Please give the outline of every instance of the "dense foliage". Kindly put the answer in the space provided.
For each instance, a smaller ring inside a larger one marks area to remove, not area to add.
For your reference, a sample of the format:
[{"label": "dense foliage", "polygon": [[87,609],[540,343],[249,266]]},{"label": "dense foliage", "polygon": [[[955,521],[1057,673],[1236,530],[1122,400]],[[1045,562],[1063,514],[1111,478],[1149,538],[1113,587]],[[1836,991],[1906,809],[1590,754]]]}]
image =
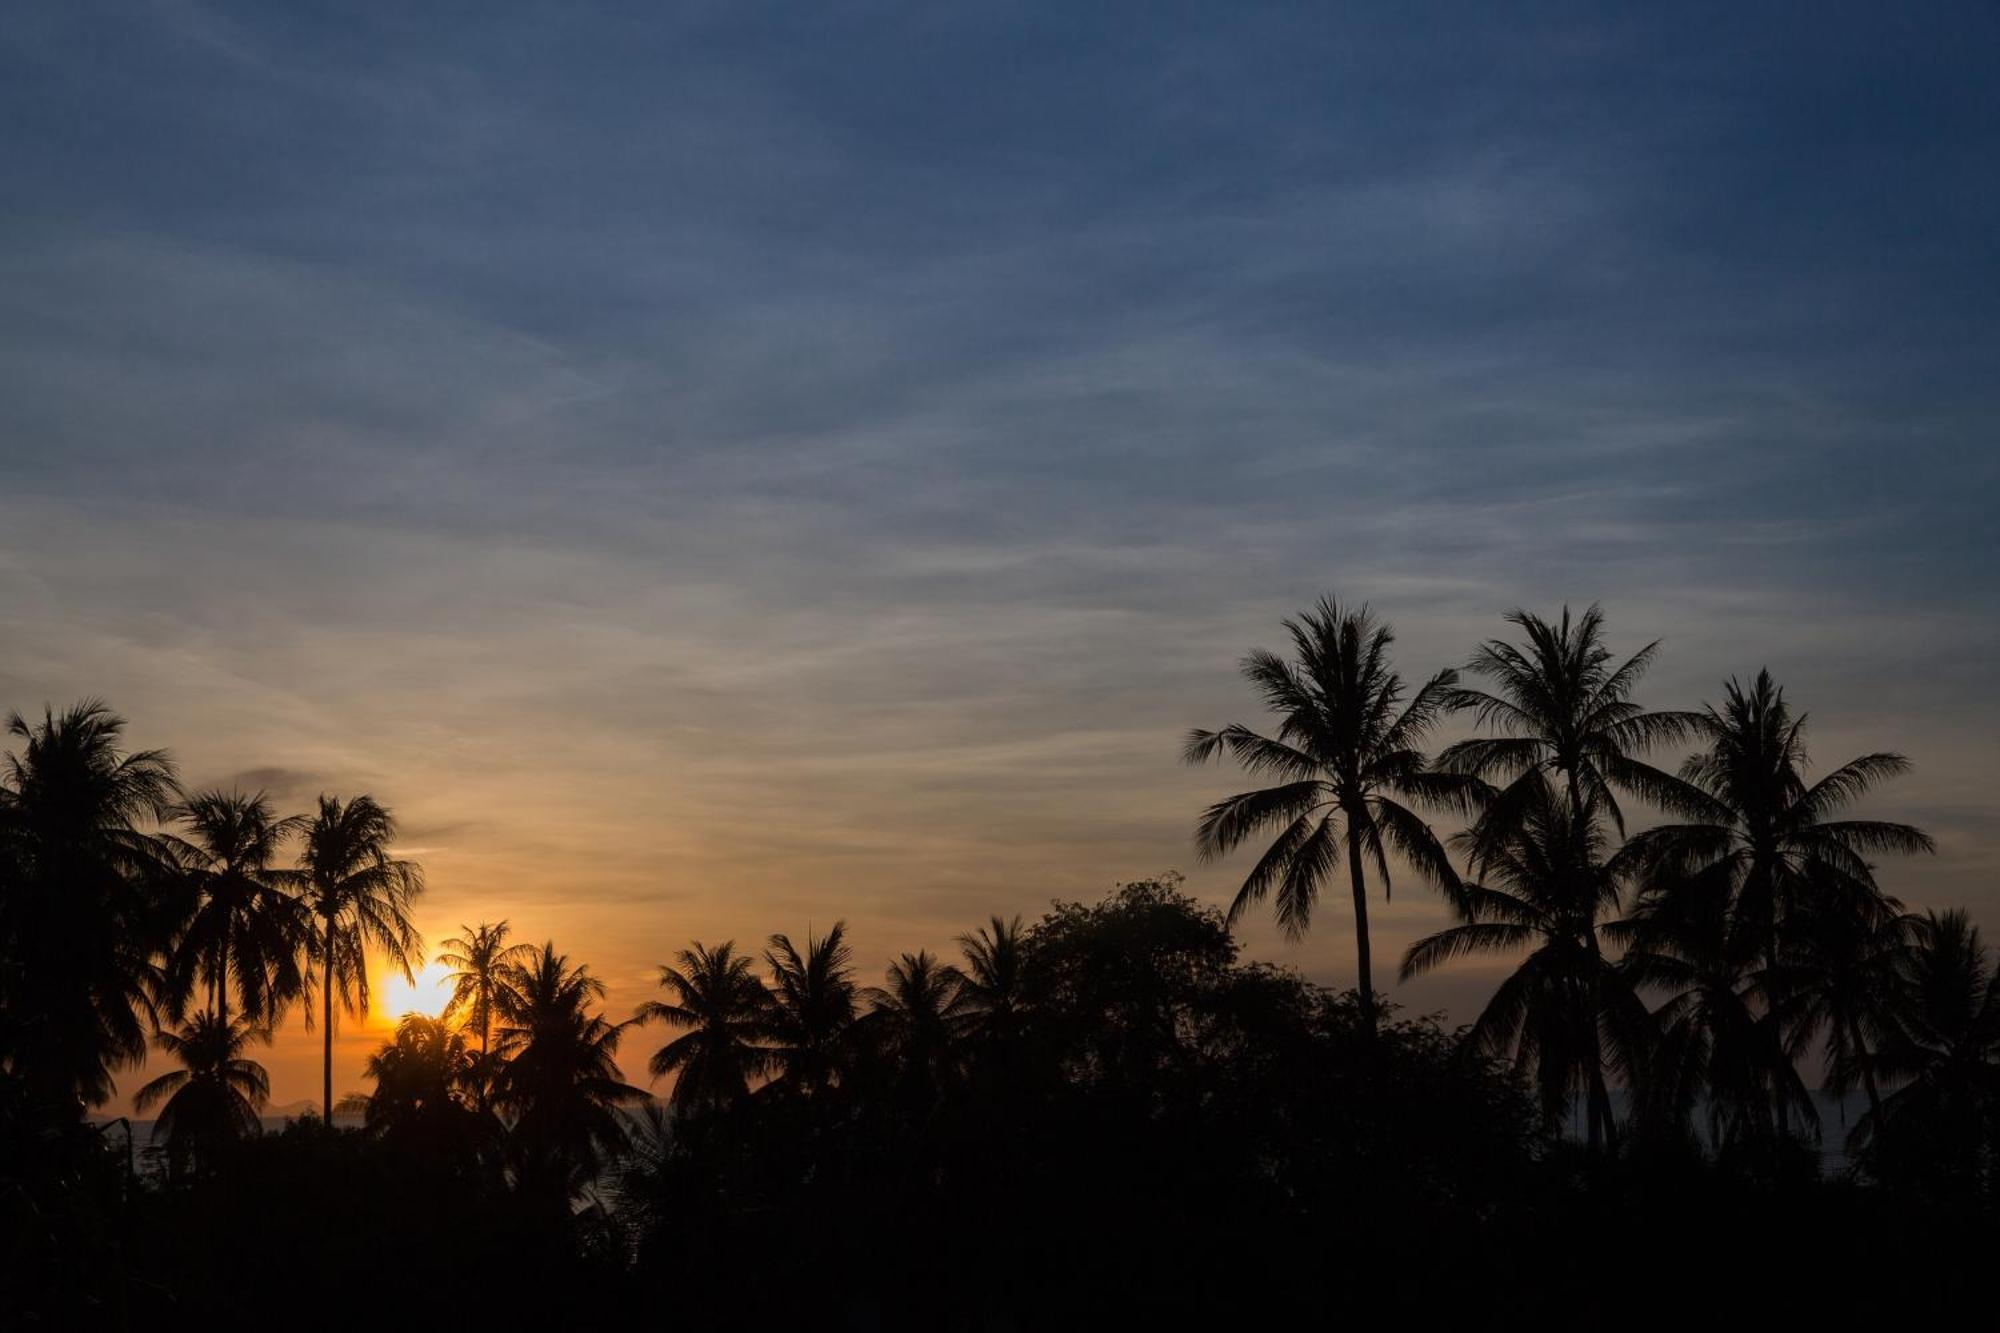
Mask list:
[{"label": "dense foliage", "polygon": [[[165,753],[123,749],[124,722],[98,703],[9,724],[19,744],[0,783],[0,1223],[8,1306],[31,1326],[153,1326],[237,1317],[334,1325],[352,1308],[600,1326],[649,1312],[735,1323],[810,1314],[839,1326],[1008,1328],[1233,1320],[1394,1300],[1407,1317],[1578,1328],[1709,1315],[1700,1293],[1732,1287],[1729,1315],[1945,1311],[1963,1294],[1961,1261],[1989,1234],[2000,1168],[2000,968],[1962,911],[1907,912],[1877,880],[1879,858],[1931,850],[1923,833],[1852,808],[1907,761],[1874,753],[1811,775],[1802,721],[1766,674],[1699,711],[1650,712],[1634,697],[1657,646],[1619,660],[1605,645],[1602,616],[1510,617],[1522,642],[1495,640],[1406,695],[1380,621],[1326,601],[1290,627],[1294,657],[1254,653],[1244,667],[1278,725],[1195,732],[1189,759],[1233,758],[1275,784],[1215,802],[1197,825],[1205,855],[1269,837],[1226,917],[1167,879],[1128,883],[1098,903],[1058,903],[1035,922],[995,917],[941,951],[904,954],[866,985],[845,927],[753,948],[694,941],[659,968],[659,994],[620,1022],[588,965],[483,922],[443,945],[454,997],[442,1018],[408,1017],[369,1062],[358,1130],[308,1117],[265,1133],[266,1077],[250,1053],[295,1006],[324,1030],[367,1004],[367,954],[406,970],[421,954],[410,916],[422,872],[394,855],[394,819],[370,797],[322,797],[313,816],[281,817],[261,794],[182,791]],[[1405,976],[1481,954],[1512,967],[1465,1030],[1398,1016],[1367,988],[1338,993],[1240,957],[1231,924],[1270,896],[1287,931],[1308,930],[1322,890],[1345,881],[1368,977],[1367,893],[1400,863],[1443,896],[1455,921],[1408,951]],[[176,1064],[136,1093],[158,1119],[148,1161],[129,1132],[88,1121],[151,1041]],[[642,1033],[664,1104],[624,1081],[616,1055]],[[1823,1123],[1812,1082],[1867,1100],[1851,1126]],[[1422,745],[1454,716],[1474,733],[1431,756]],[[1849,1154],[1830,1178],[1818,1149],[1832,1142]],[[1419,811],[1463,820],[1441,836]]]}]

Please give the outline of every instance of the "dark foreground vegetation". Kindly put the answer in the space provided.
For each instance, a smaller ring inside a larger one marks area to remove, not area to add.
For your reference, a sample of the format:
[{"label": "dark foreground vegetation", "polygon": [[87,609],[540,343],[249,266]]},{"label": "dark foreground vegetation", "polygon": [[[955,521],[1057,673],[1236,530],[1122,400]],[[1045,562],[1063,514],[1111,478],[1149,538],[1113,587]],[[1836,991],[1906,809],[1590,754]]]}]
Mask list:
[{"label": "dark foreground vegetation", "polygon": [[[1197,827],[1205,854],[1255,841],[1259,855],[1227,917],[1157,879],[1023,923],[999,918],[864,985],[843,928],[750,950],[695,942],[661,968],[659,997],[618,1022],[586,965],[482,923],[442,946],[458,988],[444,1018],[409,1017],[370,1062],[357,1130],[307,1117],[262,1133],[265,1074],[250,1054],[294,1004],[323,1032],[366,1005],[366,951],[407,968],[421,949],[408,915],[422,875],[392,855],[394,822],[374,800],[322,798],[313,816],[281,820],[260,795],[181,791],[165,755],[123,749],[121,721],[96,704],[12,726],[19,745],[0,789],[0,1227],[8,1324],[41,1327],[747,1324],[801,1318],[826,1328],[1234,1327],[1269,1318],[1580,1329],[1985,1317],[2000,1129],[2000,985],[1991,955],[1962,913],[1910,913],[1876,881],[1878,858],[1930,850],[1923,833],[1849,809],[1907,763],[1879,753],[1808,775],[1803,723],[1763,675],[1701,712],[1648,712],[1632,700],[1653,649],[1620,661],[1603,647],[1599,617],[1513,618],[1520,635],[1407,692],[1389,664],[1386,629],[1327,602],[1291,625],[1294,653],[1245,661],[1277,725],[1194,733],[1189,758],[1231,757],[1269,784],[1215,804]],[[1372,987],[1367,890],[1410,866],[1458,918],[1401,960],[1406,974],[1484,951],[1515,966],[1466,1030],[1388,1011]],[[1338,993],[1239,957],[1230,922],[1268,900],[1295,931],[1338,889],[1352,894],[1361,987]],[[87,1118],[151,1041],[178,1066],[135,1094],[157,1116],[155,1161]],[[622,1080],[616,1050],[649,1030],[666,1106]],[[1807,1076],[1864,1101],[1852,1127],[1821,1122]],[[1431,755],[1428,736],[1455,715],[1476,733]]]}]

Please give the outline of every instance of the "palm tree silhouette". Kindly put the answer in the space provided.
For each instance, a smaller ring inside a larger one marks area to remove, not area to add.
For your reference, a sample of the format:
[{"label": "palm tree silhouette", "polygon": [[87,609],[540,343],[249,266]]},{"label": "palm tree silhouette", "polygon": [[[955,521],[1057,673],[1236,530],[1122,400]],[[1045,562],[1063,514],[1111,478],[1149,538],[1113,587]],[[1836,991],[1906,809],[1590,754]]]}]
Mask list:
[{"label": "palm tree silhouette", "polygon": [[1754,934],[1741,930],[1727,894],[1698,888],[1646,895],[1630,920],[1609,925],[1604,934],[1626,948],[1620,966],[1633,987],[1667,993],[1652,1017],[1660,1029],[1641,1084],[1643,1114],[1662,1125],[1686,1126],[1705,1096],[1710,1142],[1719,1147],[1753,1145],[1770,1152],[1794,1128],[1816,1136],[1819,1116],[1796,1069],[1777,998],[1782,984],[1760,960]]},{"label": "palm tree silhouette", "polygon": [[768,1008],[762,1031],[770,1043],[770,1057],[780,1072],[773,1082],[811,1097],[834,1082],[844,1039],[855,1013],[856,999],[851,950],[845,940],[844,923],[837,920],[823,938],[809,936],[803,956],[785,934],[772,934],[764,958],[771,973]]},{"label": "palm tree silhouette", "polygon": [[413,979],[411,960],[423,947],[410,918],[411,903],[424,887],[419,865],[389,856],[396,829],[390,813],[365,794],[344,803],[334,796],[320,796],[317,813],[305,829],[302,867],[309,905],[320,923],[318,961],[324,1030],[323,1067],[324,1113],[330,1118],[332,1110],[332,1060],[336,995],[351,1014],[365,1014],[369,995],[365,950],[372,946],[408,979]]},{"label": "palm tree silhouette", "polygon": [[523,1170],[550,1192],[570,1192],[596,1174],[606,1156],[621,1151],[627,1140],[627,1126],[617,1108],[645,1098],[645,1092],[622,1081],[615,1054],[626,1025],[609,1023],[589,1007],[605,996],[605,985],[580,964],[574,966],[548,942],[525,963],[507,965],[506,984],[496,991],[501,1027],[495,1049],[504,1062],[495,1076],[494,1101],[514,1118],[514,1139],[523,1151]]},{"label": "palm tree silhouette", "polygon": [[1794,717],[1767,670],[1746,689],[1733,679],[1727,683],[1724,705],[1696,715],[1694,733],[1708,744],[1682,765],[1681,779],[1704,795],[1710,814],[1703,822],[1665,825],[1636,835],[1627,850],[1660,891],[1719,894],[1767,968],[1778,964],[1786,921],[1794,912],[1831,898],[1864,915],[1879,908],[1881,895],[1867,857],[1882,852],[1933,852],[1932,839],[1912,826],[1884,821],[1831,818],[1882,780],[1909,771],[1909,761],[1893,753],[1872,753],[1846,762],[1812,784],[1805,780],[1804,716]]},{"label": "palm tree silhouette", "polygon": [[956,938],[967,964],[961,974],[959,1007],[967,1016],[968,1035],[989,1043],[1004,1043],[1017,1035],[1026,1001],[1024,990],[1024,933],[1020,916],[1006,919],[994,914],[987,925]]},{"label": "palm tree silhouette", "polygon": [[1891,1134],[1899,1150],[1914,1149],[1932,1157],[1942,1178],[1962,1185],[1986,1182],[1995,1170],[1996,1116],[2000,1116],[2000,973],[1977,928],[1962,909],[1905,918],[1908,945],[1897,957],[1898,990],[1893,1028],[1877,1060],[1885,1079],[1902,1083],[1884,1098],[1880,1114],[1866,1115],[1856,1129],[1856,1142],[1882,1144]]},{"label": "palm tree silhouette", "polygon": [[959,1067],[960,1041],[971,1016],[967,1009],[963,976],[956,967],[941,963],[925,949],[913,954],[904,953],[886,969],[886,987],[868,989],[862,994],[871,1006],[866,1022],[874,1039],[902,1073],[906,1087],[924,1096],[946,1087]]},{"label": "palm tree silhouette", "polygon": [[[1616,1136],[1605,1076],[1606,1060],[1632,1078],[1641,1072],[1651,1021],[1623,972],[1605,957],[1598,936],[1603,917],[1616,913],[1623,893],[1614,868],[1605,858],[1605,837],[1589,796],[1579,825],[1567,796],[1538,774],[1527,779],[1535,800],[1519,802],[1509,829],[1479,848],[1481,880],[1462,885],[1452,904],[1462,923],[1413,943],[1401,966],[1405,980],[1466,955],[1531,950],[1513,973],[1499,985],[1467,1034],[1477,1048],[1512,1058],[1517,1071],[1532,1073],[1545,1121],[1559,1123],[1579,1093],[1585,1096],[1588,1144],[1594,1150]],[[1453,841],[1470,852],[1479,835],[1467,830]]]},{"label": "palm tree silhouette", "polygon": [[1889,1040],[1897,1019],[1900,969],[1904,966],[1909,942],[1909,921],[1892,898],[1873,903],[1825,902],[1790,915],[1787,924],[1784,992],[1789,999],[1790,1047],[1795,1060],[1822,1042],[1826,1060],[1825,1088],[1839,1095],[1858,1085],[1864,1088],[1871,1112],[1881,1124],[1883,1107],[1876,1053]]},{"label": "palm tree silhouette", "polygon": [[677,1074],[670,1100],[678,1112],[693,1113],[731,1106],[746,1096],[750,1080],[769,1071],[778,1056],[771,1048],[760,1044],[770,1030],[770,995],[754,975],[751,958],[735,953],[733,940],[711,948],[697,941],[677,954],[675,965],[660,966],[659,984],[673,995],[671,1002],[647,1001],[636,1007],[633,1022],[645,1023],[657,1020],[686,1031],[654,1052],[647,1068],[654,1079]]},{"label": "palm tree silhouette", "polygon": [[166,1147],[170,1169],[176,1174],[211,1157],[224,1144],[261,1133],[258,1114],[269,1095],[268,1079],[262,1066],[241,1056],[254,1029],[246,1022],[226,1020],[214,1013],[198,1013],[180,1031],[156,1033],[155,1043],[184,1066],[145,1083],[134,1095],[134,1109],[142,1115],[164,1100],[155,1124],[155,1135]]},{"label": "palm tree silhouette", "polygon": [[173,763],[164,751],[121,751],[125,721],[97,700],[85,700],[59,715],[47,710],[39,725],[11,713],[6,731],[25,744],[8,755],[0,784],[0,854],[8,881],[0,895],[0,1026],[0,1062],[23,1080],[35,1102],[69,1118],[112,1095],[112,1071],[143,1059],[147,1033],[168,987],[158,960],[185,917],[184,889],[160,840],[138,826],[167,816],[177,795]]},{"label": "palm tree silhouette", "polygon": [[461,926],[462,935],[444,940],[436,961],[452,970],[448,975],[454,987],[442,1017],[448,1019],[462,1012],[479,1038],[475,1083],[479,1110],[487,1109],[492,1075],[491,1033],[494,1016],[504,998],[501,993],[516,970],[535,956],[534,947],[525,943],[507,944],[510,926],[505,920],[493,925],[481,922],[477,927]]},{"label": "palm tree silhouette", "polygon": [[312,956],[311,917],[298,895],[298,876],[273,865],[286,840],[305,829],[305,817],[276,818],[265,796],[209,790],[191,795],[172,812],[188,836],[172,839],[197,893],[196,906],[175,947],[174,969],[182,986],[198,980],[206,987],[209,1010],[227,1025],[232,981],[247,1019],[269,1028],[304,987],[304,962]]},{"label": "palm tree silhouette", "polygon": [[1404,800],[1466,810],[1477,795],[1477,784],[1465,777],[1432,769],[1420,747],[1450,704],[1456,673],[1440,671],[1404,702],[1404,683],[1388,662],[1393,633],[1367,610],[1345,611],[1325,597],[1314,609],[1286,622],[1296,661],[1258,650],[1245,658],[1241,670],[1280,721],[1274,738],[1240,725],[1191,732],[1182,757],[1197,765],[1226,752],[1251,774],[1278,779],[1278,785],[1242,793],[1210,805],[1197,825],[1196,846],[1203,860],[1219,857],[1267,829],[1278,833],[1237,892],[1227,915],[1231,925],[1275,888],[1278,920],[1286,936],[1295,940],[1307,930],[1322,886],[1336,873],[1343,848],[1356,921],[1357,989],[1366,1025],[1373,1032],[1377,1019],[1368,927],[1365,864],[1372,861],[1387,895],[1391,886],[1387,850],[1396,850],[1426,879],[1449,893],[1458,879],[1436,835]]},{"label": "palm tree silhouette", "polygon": [[1498,733],[1459,741],[1440,754],[1437,767],[1504,783],[1481,810],[1468,851],[1478,863],[1487,844],[1505,841],[1544,799],[1540,778],[1552,779],[1569,806],[1568,826],[1581,833],[1587,812],[1607,816],[1622,836],[1626,825],[1613,788],[1631,792],[1667,810],[1711,814],[1714,807],[1698,789],[1633,757],[1659,744],[1677,742],[1700,733],[1703,715],[1682,711],[1648,712],[1632,701],[1632,691],[1658,653],[1657,639],[1617,665],[1603,641],[1603,615],[1595,604],[1573,623],[1567,606],[1553,625],[1522,609],[1504,617],[1525,633],[1524,648],[1495,639],[1481,645],[1466,669],[1493,682],[1493,691],[1460,686],[1449,693],[1450,707],[1471,711],[1477,723]]},{"label": "palm tree silhouette", "polygon": [[484,1094],[478,1057],[470,1048],[465,1033],[441,1019],[410,1013],[400,1020],[393,1038],[368,1059],[364,1073],[376,1083],[376,1091],[366,1099],[364,1110],[368,1129],[375,1134],[408,1136],[440,1148],[465,1147],[479,1137],[472,1101]]}]

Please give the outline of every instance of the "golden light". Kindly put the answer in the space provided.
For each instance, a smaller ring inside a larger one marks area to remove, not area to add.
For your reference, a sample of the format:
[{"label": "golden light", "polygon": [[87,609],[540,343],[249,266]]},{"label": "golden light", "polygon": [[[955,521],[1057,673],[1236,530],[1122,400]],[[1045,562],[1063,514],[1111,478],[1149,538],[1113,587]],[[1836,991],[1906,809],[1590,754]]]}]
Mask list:
[{"label": "golden light", "polygon": [[447,969],[442,963],[431,962],[415,972],[414,981],[406,980],[400,973],[390,972],[380,982],[380,1013],[392,1022],[408,1014],[419,1014],[430,1017],[440,1016],[449,1000],[452,988]]}]

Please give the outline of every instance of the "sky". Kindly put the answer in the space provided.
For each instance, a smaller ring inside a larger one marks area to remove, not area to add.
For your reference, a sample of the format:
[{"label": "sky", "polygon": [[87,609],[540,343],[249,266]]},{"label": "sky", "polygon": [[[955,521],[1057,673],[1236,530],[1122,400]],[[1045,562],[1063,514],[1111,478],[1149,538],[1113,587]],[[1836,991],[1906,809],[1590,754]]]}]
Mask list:
[{"label": "sky", "polygon": [[[2000,933],[2000,716],[1991,667],[2000,644],[2000,82],[2000,5],[1732,5],[626,4],[67,3],[16,6],[0,31],[0,708],[105,697],[194,784],[262,788],[287,810],[365,790],[393,809],[429,881],[416,920],[430,942],[497,918],[590,964],[622,1017],[682,945],[848,923],[866,971],[979,924],[1175,869],[1201,899],[1226,903],[1250,858],[1197,862],[1193,819],[1241,775],[1177,764],[1187,728],[1261,719],[1235,664],[1322,592],[1369,603],[1394,623],[1407,677],[1461,663],[1508,609],[1604,603],[1615,649],[1666,640],[1642,701],[1689,707],[1767,665],[1809,713],[1816,759],[1897,748],[1917,763],[1870,807],[1933,831],[1939,855],[1883,868],[1884,885],[1915,905],[1962,904]],[[1245,954],[1352,985],[1352,929],[1334,896],[1299,945],[1247,920]],[[1386,989],[1398,1005],[1470,1020],[1504,961]],[[1414,881],[1372,909],[1378,960],[1446,921]],[[264,1053],[278,1103],[318,1095],[318,1052],[294,1024]],[[342,1029],[335,1091],[357,1090],[381,1017]],[[666,1034],[642,1029],[624,1047],[629,1074]]]}]

